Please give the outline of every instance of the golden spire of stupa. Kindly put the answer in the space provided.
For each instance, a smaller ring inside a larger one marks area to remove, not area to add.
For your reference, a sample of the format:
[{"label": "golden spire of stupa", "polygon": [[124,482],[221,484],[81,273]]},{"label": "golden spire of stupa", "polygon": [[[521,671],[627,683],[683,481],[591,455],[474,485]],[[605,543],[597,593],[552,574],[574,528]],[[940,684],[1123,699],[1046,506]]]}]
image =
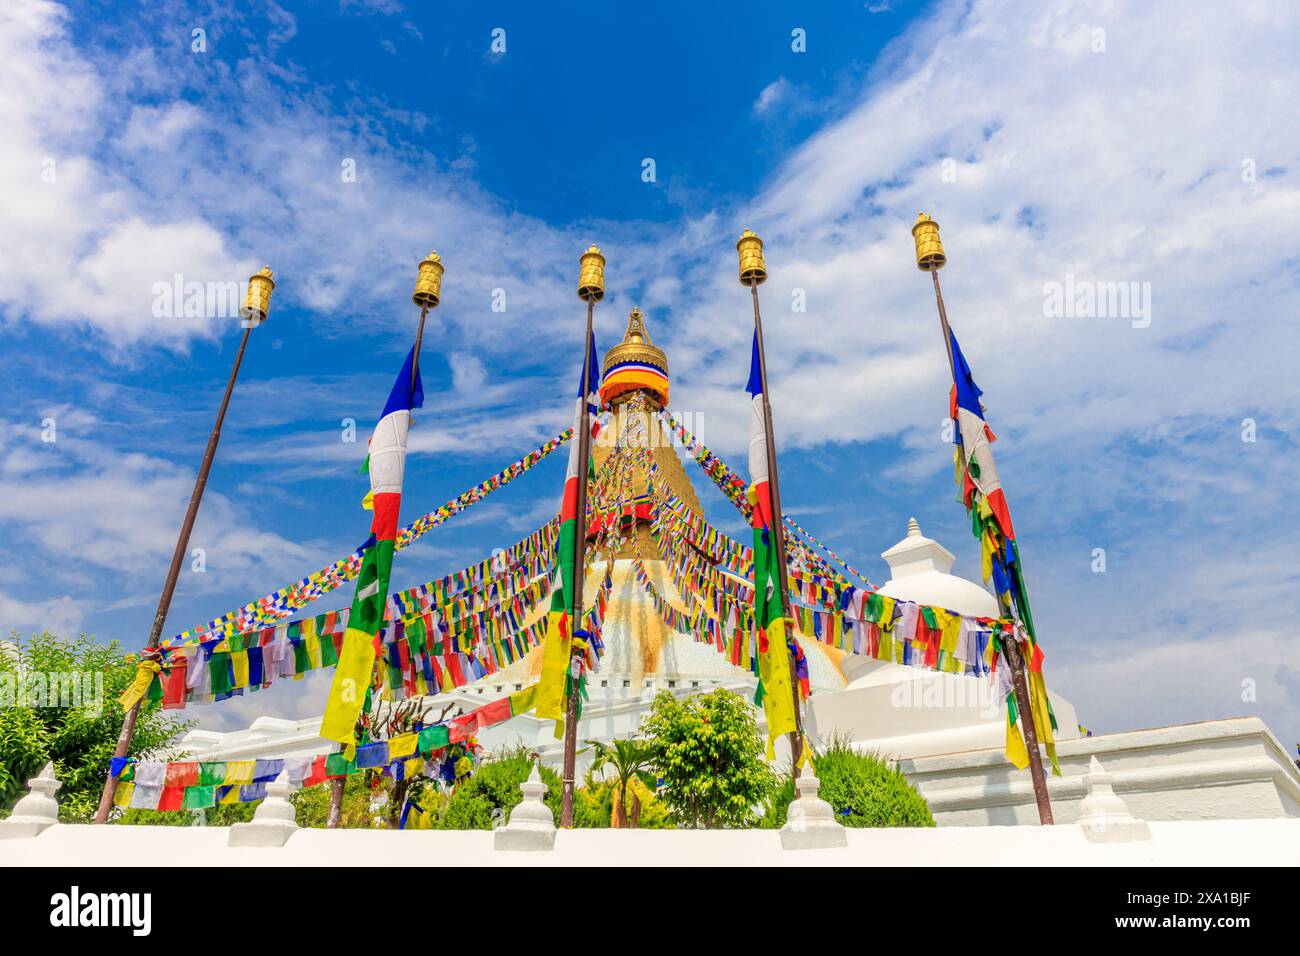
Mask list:
[{"label": "golden spire of stupa", "polygon": [[621,402],[631,393],[638,390],[644,391],[649,399],[660,407],[668,405],[668,362],[663,350],[654,345],[649,335],[641,310],[635,305],[630,313],[624,339],[607,352],[603,366],[602,399],[609,403]]}]

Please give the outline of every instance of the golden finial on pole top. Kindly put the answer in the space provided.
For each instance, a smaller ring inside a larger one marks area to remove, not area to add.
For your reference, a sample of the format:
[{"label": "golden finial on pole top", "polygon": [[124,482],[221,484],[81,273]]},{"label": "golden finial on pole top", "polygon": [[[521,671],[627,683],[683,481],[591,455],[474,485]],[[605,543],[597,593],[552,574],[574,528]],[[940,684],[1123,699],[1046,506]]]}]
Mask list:
[{"label": "golden finial on pole top", "polygon": [[606,260],[594,243],[580,258],[580,275],[578,289],[578,296],[585,301],[593,302],[601,300],[605,293],[604,270]]},{"label": "golden finial on pole top", "polygon": [[938,224],[926,213],[920,212],[912,229],[915,243],[917,265],[920,270],[933,272],[943,267],[946,263],[946,255],[939,234]]},{"label": "golden finial on pole top", "polygon": [[417,281],[412,297],[414,304],[425,309],[437,308],[440,300],[440,290],[444,269],[437,251],[433,251],[419,263]]},{"label": "golden finial on pole top", "polygon": [[747,228],[742,234],[737,243],[739,258],[739,281],[746,286],[761,284],[767,279],[767,273],[763,251],[763,240]]},{"label": "golden finial on pole top", "polygon": [[250,326],[255,326],[266,320],[269,310],[270,299],[275,286],[270,267],[265,265],[260,271],[249,278],[244,306],[240,310],[240,315]]}]

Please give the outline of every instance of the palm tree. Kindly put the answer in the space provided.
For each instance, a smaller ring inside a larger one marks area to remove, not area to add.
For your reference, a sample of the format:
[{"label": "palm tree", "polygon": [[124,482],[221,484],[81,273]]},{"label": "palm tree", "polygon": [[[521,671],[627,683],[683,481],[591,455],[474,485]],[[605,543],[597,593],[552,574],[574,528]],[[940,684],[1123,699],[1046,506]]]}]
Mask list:
[{"label": "palm tree", "polygon": [[[597,750],[591,767],[592,771],[599,771],[607,767],[613,767],[617,779],[615,793],[615,828],[628,828],[627,797],[628,789],[635,775],[650,765],[650,751],[645,741],[634,739],[615,740],[610,743],[594,740],[585,741]],[[632,823],[633,829],[640,814],[635,814]]]}]

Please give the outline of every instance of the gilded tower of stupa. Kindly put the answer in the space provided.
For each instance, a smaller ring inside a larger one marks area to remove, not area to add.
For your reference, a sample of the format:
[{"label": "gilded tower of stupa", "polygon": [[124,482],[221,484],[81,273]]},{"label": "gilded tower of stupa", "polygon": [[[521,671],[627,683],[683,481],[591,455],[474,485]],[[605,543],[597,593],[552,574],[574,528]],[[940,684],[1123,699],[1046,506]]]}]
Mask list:
[{"label": "gilded tower of stupa", "polygon": [[[647,447],[669,487],[695,511],[700,512],[700,504],[678,456],[655,417],[656,413],[667,406],[669,397],[668,361],[666,355],[650,338],[643,313],[635,306],[630,313],[624,339],[608,351],[604,360],[601,393],[602,402],[610,407],[610,420],[592,452],[598,472],[619,443],[641,449]],[[629,501],[625,504],[635,515],[636,546],[644,560],[660,559],[661,555],[649,532],[645,489],[649,479],[643,462],[637,462],[631,469]],[[620,558],[633,558],[635,549],[629,534],[628,541],[616,555]]]},{"label": "gilded tower of stupa", "polygon": [[[613,580],[602,631],[607,650],[597,673],[592,674],[590,719],[598,723],[599,701],[610,704],[639,695],[643,689],[707,687],[717,685],[741,687],[752,684],[752,675],[733,665],[714,649],[670,628],[656,610],[649,594],[636,578],[633,559],[638,556],[656,592],[675,609],[689,616],[696,610],[692,600],[679,594],[651,532],[646,456],[639,449],[648,449],[662,479],[690,508],[703,515],[700,502],[670,436],[655,418],[669,404],[669,364],[664,351],[653,343],[640,308],[632,308],[622,340],[606,353],[602,369],[601,401],[610,411],[591,452],[602,490],[595,494],[589,521],[590,542],[599,548],[588,571],[585,590],[589,607],[608,567]],[[467,692],[502,693],[537,679],[542,657],[540,646],[516,663],[471,685]],[[812,660],[814,680],[842,686],[844,679],[832,662],[819,654]],[[622,522],[622,542],[610,567],[608,552],[597,543],[610,540],[600,529],[610,520]],[[624,466],[604,467],[619,445],[636,450]],[[539,618],[545,607],[539,607],[530,622]],[[615,505],[603,514],[600,507],[611,502]]]}]

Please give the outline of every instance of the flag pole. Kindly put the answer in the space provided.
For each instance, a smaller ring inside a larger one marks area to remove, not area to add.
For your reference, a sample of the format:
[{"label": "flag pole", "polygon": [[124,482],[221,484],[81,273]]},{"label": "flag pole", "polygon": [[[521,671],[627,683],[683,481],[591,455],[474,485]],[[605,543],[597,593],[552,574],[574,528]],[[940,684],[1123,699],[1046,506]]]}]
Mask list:
[{"label": "flag pole", "polygon": [[[772,527],[777,563],[782,612],[786,622],[788,635],[794,637],[794,624],[789,595],[785,530],[780,496],[773,422],[768,387],[764,339],[757,287],[767,279],[762,240],[750,230],[745,230],[737,244],[740,266],[740,283],[749,287],[752,297],[754,325],[757,347],[765,430],[765,439]],[[799,688],[795,657],[790,656],[791,684],[796,731],[789,735],[793,777],[799,779],[803,732]]]},{"label": "flag pole", "polygon": [[[156,660],[156,652],[203,495],[219,441],[223,423],[242,362],[251,330],[261,324],[267,316],[271,294],[275,287],[270,268],[265,266],[260,272],[250,277],[244,306],[240,310],[243,332],[216,419],[208,440],[185,517],[182,524],[146,646],[141,656],[143,662]],[[143,696],[128,709],[115,747],[114,758],[121,758],[127,755],[143,701]],[[99,825],[106,822],[115,796],[118,780],[110,771],[92,822]]]},{"label": "flag pole", "polygon": [[[413,395],[416,386],[423,333],[428,312],[439,305],[441,282],[444,270],[439,254],[434,251],[419,263],[415,288],[412,297],[413,303],[421,308],[420,317],[413,352],[411,380],[411,390]],[[327,816],[326,829],[338,828],[341,823],[343,799],[347,778],[340,776],[331,781],[330,803]]]},{"label": "flag pole", "polygon": [[[583,620],[584,602],[588,468],[590,452],[590,427],[587,405],[592,368],[594,304],[604,296],[604,258],[593,244],[580,258],[580,276],[578,294],[587,304],[586,326],[580,400],[582,410],[579,433],[573,437],[578,443],[578,466],[580,474],[577,487],[574,545],[573,593],[571,607],[571,634],[580,628]],[[586,658],[576,646],[571,652],[569,667],[572,684],[566,711],[562,774],[561,827],[573,827],[577,731],[579,707],[579,683]]]},{"label": "flag pole", "polygon": [[[1041,825],[1052,825],[1054,821],[1045,773],[1039,748],[1037,728],[1028,690],[1025,663],[1017,641],[1012,636],[1001,643],[1012,672],[1013,686],[1024,735],[1037,807]],[[950,328],[938,278],[938,272],[946,263],[946,255],[939,237],[938,224],[925,213],[920,213],[912,231],[915,240],[918,269],[931,273],[940,322],[951,373],[955,388],[957,380]],[[1009,600],[1002,595],[998,595],[998,602],[1009,616],[1014,612]],[[1032,619],[1028,618],[1028,626],[1032,627]]]}]

